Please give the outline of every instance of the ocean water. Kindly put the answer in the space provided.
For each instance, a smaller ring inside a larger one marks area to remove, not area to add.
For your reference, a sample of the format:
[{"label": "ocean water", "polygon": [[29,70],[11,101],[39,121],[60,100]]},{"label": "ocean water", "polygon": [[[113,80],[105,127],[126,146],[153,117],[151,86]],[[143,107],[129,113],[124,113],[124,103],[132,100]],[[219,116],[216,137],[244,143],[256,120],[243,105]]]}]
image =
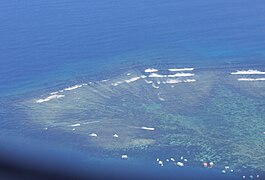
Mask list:
[{"label": "ocean water", "polygon": [[[160,167],[159,160],[163,161],[163,166],[168,167],[175,172],[177,161],[185,164],[185,168],[193,172],[205,171],[206,174],[229,178],[255,178],[264,177],[265,167],[264,141],[265,123],[264,119],[265,107],[265,38],[264,34],[265,2],[261,0],[254,1],[242,0],[227,1],[229,0],[203,1],[194,0],[118,1],[74,1],[70,0],[58,1],[25,1],[12,0],[0,2],[0,115],[1,139],[15,139],[20,136],[19,142],[25,142],[30,148],[30,142],[40,141],[48,146],[61,146],[82,154],[85,159],[94,158],[108,162],[125,161],[121,158],[125,153],[129,157],[125,163],[150,163],[150,167]],[[204,162],[208,163],[206,168],[202,167]],[[209,167],[210,162],[214,163],[214,167]]]}]

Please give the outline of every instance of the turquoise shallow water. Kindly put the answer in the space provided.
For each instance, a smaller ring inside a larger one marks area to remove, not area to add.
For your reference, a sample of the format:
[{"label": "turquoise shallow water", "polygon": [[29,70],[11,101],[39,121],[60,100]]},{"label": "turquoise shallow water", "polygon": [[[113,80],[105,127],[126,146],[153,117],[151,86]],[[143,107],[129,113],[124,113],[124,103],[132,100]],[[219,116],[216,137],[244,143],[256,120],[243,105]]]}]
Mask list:
[{"label": "turquoise shallow water", "polygon": [[[256,78],[263,78],[264,74],[252,75],[230,75],[234,71],[251,69],[265,71],[264,57],[265,41],[264,31],[265,3],[261,0],[254,3],[246,0],[236,0],[232,2],[227,0],[213,1],[207,0],[202,2],[193,0],[185,1],[104,1],[90,2],[66,0],[49,2],[45,1],[32,1],[22,2],[14,0],[0,3],[0,94],[1,137],[18,136],[25,137],[29,143],[32,139],[55,145],[61,145],[76,151],[102,158],[119,159],[125,152],[132,160],[158,165],[156,159],[161,158],[166,165],[166,160],[172,156],[177,159],[184,155],[190,161],[189,168],[202,167],[201,160],[216,163],[214,170],[220,173],[228,164],[240,177],[261,174],[264,170],[264,81]],[[148,68],[157,68],[160,75],[175,74],[167,68],[195,68],[191,72],[195,76],[168,78],[149,78],[149,74],[143,71]],[[82,87],[68,91],[63,89],[82,84]],[[97,131],[99,139],[93,139],[90,135]],[[253,81],[239,81],[240,78],[251,78]],[[115,133],[120,136],[117,140],[111,136]],[[54,96],[50,93],[63,90]],[[141,77],[134,82],[134,77]],[[186,82],[187,79],[196,81]]]}]

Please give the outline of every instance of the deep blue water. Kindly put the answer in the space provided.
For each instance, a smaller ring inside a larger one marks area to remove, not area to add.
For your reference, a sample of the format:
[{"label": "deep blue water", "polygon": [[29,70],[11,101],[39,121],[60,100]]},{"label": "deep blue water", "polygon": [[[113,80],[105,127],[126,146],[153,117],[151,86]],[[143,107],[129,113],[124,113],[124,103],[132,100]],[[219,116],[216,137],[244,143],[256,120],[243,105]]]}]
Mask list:
[{"label": "deep blue water", "polygon": [[261,0],[254,1],[244,0],[220,0],[216,1],[206,0],[202,1],[194,0],[168,0],[144,1],[140,0],[132,1],[80,1],[64,0],[46,1],[42,0],[36,1],[25,1],[12,0],[0,2],[0,9],[0,88],[1,96],[14,95],[55,85],[60,81],[66,81],[77,78],[83,75],[88,76],[108,71],[110,73],[118,69],[134,65],[148,64],[165,62],[210,64],[238,62],[264,62],[265,37],[264,33],[265,25],[265,2]]},{"label": "deep blue water", "polygon": [[[248,0],[161,0],[103,0],[99,1],[67,0],[55,0],[51,1],[43,0],[36,1],[30,0],[24,1],[10,0],[0,2],[0,100],[3,99],[7,102],[15,97],[21,99],[32,93],[40,94],[46,90],[62,84],[70,84],[83,78],[94,79],[100,76],[116,73],[117,71],[135,66],[143,66],[153,64],[173,63],[178,64],[189,64],[196,67],[229,65],[260,64],[265,65],[265,0],[252,1]],[[0,111],[1,119],[8,119],[11,113],[5,114]]]}]

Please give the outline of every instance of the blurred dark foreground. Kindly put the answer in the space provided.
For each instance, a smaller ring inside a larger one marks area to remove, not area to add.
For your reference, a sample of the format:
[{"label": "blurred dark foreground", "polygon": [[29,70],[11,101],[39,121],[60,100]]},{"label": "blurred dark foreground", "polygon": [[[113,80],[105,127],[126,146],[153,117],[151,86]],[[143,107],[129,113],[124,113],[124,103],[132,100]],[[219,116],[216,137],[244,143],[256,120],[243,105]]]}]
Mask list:
[{"label": "blurred dark foreground", "polygon": [[131,164],[126,160],[118,160],[114,162],[113,160],[99,160],[94,158],[86,157],[88,156],[71,150],[60,147],[48,145],[48,146],[39,142],[33,141],[30,143],[21,138],[7,138],[0,135],[0,179],[55,179],[120,179],[193,179],[191,180],[198,179],[241,179],[240,176],[229,174],[223,174],[216,170],[211,169],[211,170],[199,168],[190,168],[186,167],[182,168],[170,167],[164,167],[162,168],[153,164]]}]

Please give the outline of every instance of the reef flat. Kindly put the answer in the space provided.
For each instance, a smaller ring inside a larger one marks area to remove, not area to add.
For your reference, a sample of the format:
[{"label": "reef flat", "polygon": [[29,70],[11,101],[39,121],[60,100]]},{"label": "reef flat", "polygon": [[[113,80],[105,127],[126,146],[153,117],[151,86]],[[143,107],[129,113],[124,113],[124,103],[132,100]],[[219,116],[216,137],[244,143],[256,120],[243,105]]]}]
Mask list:
[{"label": "reef flat", "polygon": [[[190,165],[195,166],[216,167],[221,169],[223,173],[234,171],[243,174],[245,170],[251,172],[258,171],[265,172],[265,122],[264,118],[265,112],[265,73],[260,69],[234,68],[230,69],[222,68],[217,69],[208,68],[178,67],[162,68],[151,67],[127,70],[116,76],[96,81],[84,82],[51,92],[19,103],[26,113],[28,118],[34,123],[42,127],[43,131],[49,134],[49,129],[57,129],[68,134],[76,134],[83,138],[81,146],[98,148],[110,152],[125,152],[129,155],[121,157],[130,157],[130,153],[137,151],[151,158],[158,156],[160,151],[162,157],[182,157],[181,162],[176,162],[176,165],[184,165],[189,161]],[[158,158],[157,162],[160,166],[171,160]],[[185,162],[183,156],[187,158]]]}]

